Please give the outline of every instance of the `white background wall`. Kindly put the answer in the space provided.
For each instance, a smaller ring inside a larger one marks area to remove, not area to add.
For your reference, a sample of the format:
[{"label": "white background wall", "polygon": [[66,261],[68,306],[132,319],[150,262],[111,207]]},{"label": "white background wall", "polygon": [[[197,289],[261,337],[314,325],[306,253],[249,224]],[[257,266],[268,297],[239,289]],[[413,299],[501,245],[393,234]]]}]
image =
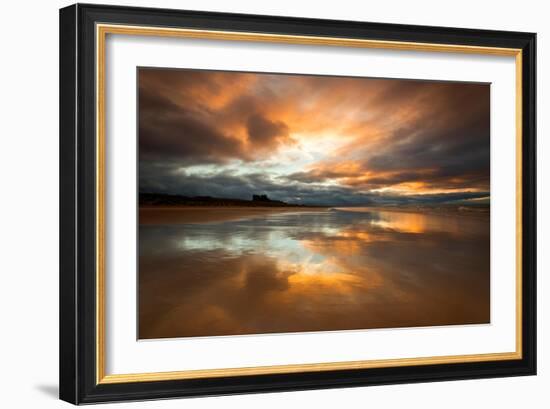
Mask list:
[{"label": "white background wall", "polygon": [[[58,9],[71,3],[57,0],[30,1],[8,1],[2,4],[0,84],[0,193],[1,281],[0,292],[0,406],[8,408],[44,408],[69,406],[57,400],[58,354],[58,38]],[[176,8],[383,22],[527,31],[538,32],[538,209],[547,209],[550,205],[547,176],[550,172],[550,144],[547,140],[549,105],[547,90],[550,67],[550,26],[548,22],[549,11],[544,1],[414,1],[400,0],[377,2],[350,0],[328,1],[281,0],[266,2],[248,0],[207,0],[111,1],[105,0],[97,3]],[[348,406],[445,408],[518,407],[542,408],[550,405],[550,356],[547,351],[549,323],[547,311],[550,307],[550,282],[545,275],[550,263],[549,250],[550,215],[539,210],[538,312],[539,334],[539,375],[535,377],[513,378],[284,393],[120,404],[115,407],[174,408],[184,405],[190,408],[236,407],[242,408],[311,406],[316,407]]]}]

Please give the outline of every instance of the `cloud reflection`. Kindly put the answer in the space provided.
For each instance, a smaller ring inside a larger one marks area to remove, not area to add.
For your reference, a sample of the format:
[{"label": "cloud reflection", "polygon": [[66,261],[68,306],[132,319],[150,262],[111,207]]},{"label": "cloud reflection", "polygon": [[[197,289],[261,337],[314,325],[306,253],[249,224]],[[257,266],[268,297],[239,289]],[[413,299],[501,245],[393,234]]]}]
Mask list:
[{"label": "cloud reflection", "polygon": [[140,226],[139,335],[140,339],[155,338],[359,329],[482,323],[489,322],[489,218],[485,215],[444,215],[363,210],[357,211],[324,211],[299,214],[269,214],[264,217],[212,223],[157,226]]}]

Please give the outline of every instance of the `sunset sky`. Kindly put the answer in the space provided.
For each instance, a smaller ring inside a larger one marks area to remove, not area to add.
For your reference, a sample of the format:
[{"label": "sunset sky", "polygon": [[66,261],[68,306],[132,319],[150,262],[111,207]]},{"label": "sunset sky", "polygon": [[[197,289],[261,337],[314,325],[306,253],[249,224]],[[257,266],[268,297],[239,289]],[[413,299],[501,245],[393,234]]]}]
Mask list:
[{"label": "sunset sky", "polygon": [[317,76],[245,73],[141,68],[139,72],[139,192],[250,199],[253,194],[267,194],[270,198],[293,203],[335,205],[373,205],[486,200],[489,196],[490,174],[490,89],[488,84]]}]

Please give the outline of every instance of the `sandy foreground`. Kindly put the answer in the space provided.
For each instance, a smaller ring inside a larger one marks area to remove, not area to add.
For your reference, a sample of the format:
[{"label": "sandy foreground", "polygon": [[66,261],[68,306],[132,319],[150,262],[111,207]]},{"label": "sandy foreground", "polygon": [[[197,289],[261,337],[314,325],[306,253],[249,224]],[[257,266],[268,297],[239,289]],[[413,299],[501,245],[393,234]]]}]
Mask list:
[{"label": "sandy foreground", "polygon": [[238,220],[256,217],[261,217],[268,214],[285,213],[320,212],[328,211],[330,208],[318,207],[236,207],[208,206],[152,207],[139,207],[139,224],[144,225],[172,224],[217,222]]}]

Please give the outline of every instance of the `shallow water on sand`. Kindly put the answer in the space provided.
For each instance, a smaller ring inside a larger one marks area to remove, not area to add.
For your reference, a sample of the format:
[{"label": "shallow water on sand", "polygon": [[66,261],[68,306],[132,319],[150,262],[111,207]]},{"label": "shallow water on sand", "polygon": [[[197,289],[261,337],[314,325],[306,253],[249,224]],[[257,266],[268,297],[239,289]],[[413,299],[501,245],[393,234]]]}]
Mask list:
[{"label": "shallow water on sand", "polygon": [[139,339],[158,338],[403,327],[485,323],[489,322],[490,260],[489,215],[415,213],[343,208],[329,210],[260,214],[253,217],[206,223],[139,225]]}]

